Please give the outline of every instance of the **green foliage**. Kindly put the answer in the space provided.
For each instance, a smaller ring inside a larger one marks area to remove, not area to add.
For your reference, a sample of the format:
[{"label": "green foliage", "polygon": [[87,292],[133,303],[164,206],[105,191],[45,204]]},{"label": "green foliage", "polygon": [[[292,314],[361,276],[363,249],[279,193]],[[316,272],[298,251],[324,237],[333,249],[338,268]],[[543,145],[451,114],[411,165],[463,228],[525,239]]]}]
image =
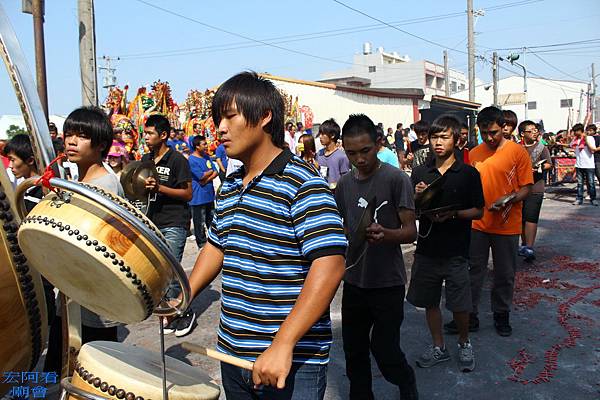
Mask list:
[{"label": "green foliage", "polygon": [[27,131],[24,129],[16,125],[11,124],[7,130],[6,131],[7,136],[9,140],[13,138],[15,135],[20,134],[27,134]]}]

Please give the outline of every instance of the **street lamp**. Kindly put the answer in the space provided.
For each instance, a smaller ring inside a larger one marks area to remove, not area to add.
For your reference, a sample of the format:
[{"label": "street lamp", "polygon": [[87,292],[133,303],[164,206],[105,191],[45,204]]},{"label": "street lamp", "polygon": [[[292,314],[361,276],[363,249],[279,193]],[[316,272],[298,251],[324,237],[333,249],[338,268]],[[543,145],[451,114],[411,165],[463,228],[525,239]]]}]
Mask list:
[{"label": "street lamp", "polygon": [[[525,66],[515,61],[519,59],[519,55],[514,53],[512,53],[507,57],[507,61],[509,61],[512,65],[516,65],[522,68],[523,69],[524,91],[524,98],[525,96],[524,102],[525,104],[524,115],[525,121],[527,118],[528,111],[527,90],[527,72]],[[499,59],[503,60],[502,58]]]}]

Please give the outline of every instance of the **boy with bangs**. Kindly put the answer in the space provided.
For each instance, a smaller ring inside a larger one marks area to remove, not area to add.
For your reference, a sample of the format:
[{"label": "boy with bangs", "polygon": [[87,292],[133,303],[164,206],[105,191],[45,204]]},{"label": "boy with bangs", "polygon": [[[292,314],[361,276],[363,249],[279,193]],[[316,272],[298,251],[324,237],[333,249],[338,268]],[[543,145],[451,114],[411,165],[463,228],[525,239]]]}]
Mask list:
[{"label": "boy with bangs", "polygon": [[429,140],[435,157],[425,164],[414,169],[411,177],[417,196],[425,190],[429,184],[443,176],[445,180],[440,192],[433,200],[429,208],[442,208],[439,212],[422,214],[419,227],[420,233],[418,240],[407,299],[412,304],[426,309],[426,318],[433,342],[416,362],[419,367],[427,368],[450,359],[450,354],[444,343],[440,305],[442,287],[445,281],[446,307],[452,312],[458,327],[459,335],[458,341],[459,367],[462,372],[471,372],[475,366],[474,354],[468,335],[469,313],[472,309],[468,259],[471,230],[471,221],[483,217],[484,200],[480,177],[476,169],[464,163],[455,157],[455,148],[460,136],[461,124],[454,116],[441,116],[432,123],[429,132]]},{"label": "boy with bangs", "polygon": [[[342,333],[347,375],[350,382],[349,399],[373,399],[370,354],[372,353],[384,378],[399,388],[400,398],[406,400],[419,399],[414,371],[407,361],[400,345],[400,328],[404,318],[404,301],[407,279],[403,256],[400,244],[412,243],[416,237],[413,190],[410,180],[406,173],[378,159],[378,153],[382,144],[372,120],[362,113],[349,116],[342,129],[342,140],[345,151],[354,169],[341,178],[336,189],[335,196],[350,242],[346,271],[344,278],[342,305]],[[368,227],[363,227],[363,215],[371,206],[374,214]]]},{"label": "boy with bangs", "polygon": [[213,99],[212,114],[227,155],[242,162],[243,166],[226,177],[216,199],[216,209],[206,243],[199,254],[190,277],[192,299],[222,272],[222,303],[217,346],[218,351],[254,362],[252,372],[221,362],[221,375],[226,397],[230,399],[324,399],[330,348],[332,338],[329,306],[344,273],[344,257],[346,246],[342,223],[328,185],[316,170],[291,152],[284,142],[284,101],[273,83],[252,72],[245,72],[232,77],[220,86]]}]

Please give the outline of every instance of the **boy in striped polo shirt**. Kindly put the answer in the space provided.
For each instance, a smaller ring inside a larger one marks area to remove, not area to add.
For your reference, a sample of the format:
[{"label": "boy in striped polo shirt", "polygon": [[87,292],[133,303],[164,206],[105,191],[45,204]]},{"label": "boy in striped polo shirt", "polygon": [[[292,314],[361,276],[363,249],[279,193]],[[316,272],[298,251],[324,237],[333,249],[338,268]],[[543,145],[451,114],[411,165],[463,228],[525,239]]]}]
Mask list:
[{"label": "boy in striped polo shirt", "polygon": [[243,166],[226,178],[216,200],[216,210],[206,244],[197,258],[190,280],[193,298],[222,272],[222,302],[217,349],[222,352],[253,361],[254,367],[252,373],[227,364],[221,364],[222,382],[228,399],[322,399],[325,391],[327,366],[332,337],[329,306],[344,273],[344,258],[346,243],[341,220],[332,195],[324,179],[313,169],[287,149],[284,140],[284,105],[282,97],[272,83],[252,72],[243,72],[229,79],[216,92],[212,106],[212,114],[228,156],[243,161]]}]

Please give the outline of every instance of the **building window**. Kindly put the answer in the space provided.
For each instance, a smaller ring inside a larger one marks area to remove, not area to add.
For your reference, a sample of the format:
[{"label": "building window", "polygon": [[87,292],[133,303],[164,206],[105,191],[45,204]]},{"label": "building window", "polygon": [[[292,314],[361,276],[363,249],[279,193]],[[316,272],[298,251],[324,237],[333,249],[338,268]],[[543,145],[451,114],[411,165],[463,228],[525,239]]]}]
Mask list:
[{"label": "building window", "polygon": [[573,105],[573,99],[561,99],[560,102],[560,107],[563,108],[571,108]]},{"label": "building window", "polygon": [[368,72],[371,73],[377,72],[376,71],[376,66],[369,66],[368,68]]},{"label": "building window", "polygon": [[527,106],[529,110],[533,110],[537,109],[537,102],[535,101],[530,101],[532,102],[528,102]]},{"label": "building window", "polygon": [[459,86],[459,90],[461,91],[465,90],[465,84],[461,83]]},{"label": "building window", "polygon": [[452,93],[456,93],[457,91],[457,82],[455,81],[451,81],[450,84],[450,92]]},{"label": "building window", "polygon": [[425,84],[426,82],[426,87],[432,88],[434,85],[434,81],[435,77],[432,75],[426,74],[425,79],[426,77]]}]

